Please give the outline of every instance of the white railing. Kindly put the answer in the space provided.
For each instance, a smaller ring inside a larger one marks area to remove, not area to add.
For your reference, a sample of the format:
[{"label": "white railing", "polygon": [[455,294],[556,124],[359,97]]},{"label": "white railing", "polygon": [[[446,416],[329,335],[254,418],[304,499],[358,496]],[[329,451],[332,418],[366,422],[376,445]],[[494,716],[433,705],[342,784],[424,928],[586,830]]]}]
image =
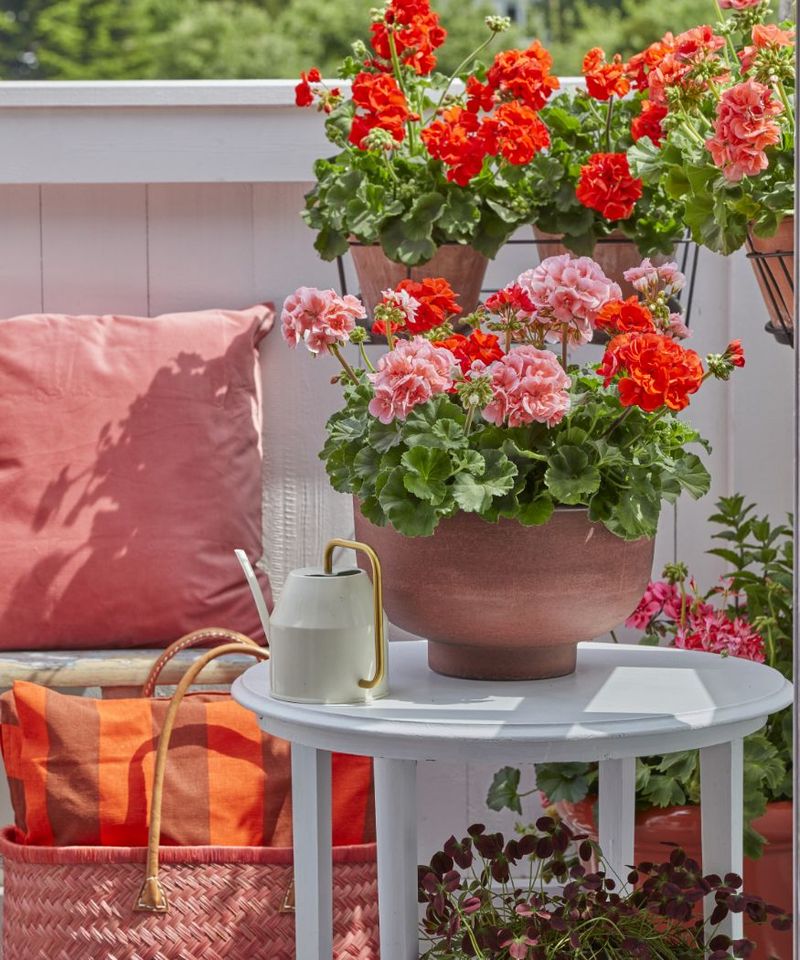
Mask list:
[{"label": "white railing", "polygon": [[[314,159],[330,152],[318,113],[293,107],[292,83],[284,81],[101,83],[7,83],[0,88],[0,316],[39,311],[146,314],[211,306],[244,306],[269,298],[278,303],[299,284],[337,285],[336,269],[316,258],[312,235],[298,218]],[[741,254],[727,260],[701,252],[694,315],[695,347],[702,354],[740,336],[748,352],[748,365],[728,386],[711,382],[692,404],[691,418],[712,442],[713,492],[703,502],[682,502],[676,514],[666,510],[659,539],[658,565],[677,554],[709,581],[721,570],[718,561],[703,554],[708,545],[706,521],[714,496],[740,490],[776,515],[790,509],[792,498],[792,355],[762,331],[766,316],[749,266]],[[352,520],[347,500],[329,491],[318,456],[325,418],[338,399],[329,382],[333,366],[287,350],[275,332],[262,353],[265,412],[265,556],[278,589],[288,569],[311,561],[331,534],[348,534]],[[492,822],[483,804],[490,770],[447,768],[421,778],[422,841],[427,847],[474,819]],[[498,286],[535,261],[534,247],[518,246],[504,249],[490,268],[489,284]],[[447,810],[431,799],[446,789]]]}]

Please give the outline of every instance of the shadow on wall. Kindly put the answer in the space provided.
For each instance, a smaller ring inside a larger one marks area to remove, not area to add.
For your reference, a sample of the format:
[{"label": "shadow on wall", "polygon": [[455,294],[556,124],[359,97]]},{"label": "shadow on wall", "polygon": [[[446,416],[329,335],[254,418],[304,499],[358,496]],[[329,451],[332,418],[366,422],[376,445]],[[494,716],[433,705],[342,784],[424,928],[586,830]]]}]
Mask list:
[{"label": "shadow on wall", "polygon": [[[107,350],[99,357],[96,334],[78,333],[34,370],[20,371],[13,362],[0,364],[0,392],[7,395],[3,422],[12,425],[12,435],[0,440],[0,512],[6,532],[0,547],[0,646],[12,649],[162,645],[195,628],[217,625],[260,636],[260,627],[232,550],[242,545],[255,563],[261,553],[261,464],[259,403],[255,377],[254,333],[252,329],[231,339],[216,337],[224,352],[205,360],[198,352],[170,353],[163,364],[146,337],[135,350]],[[17,375],[9,390],[2,383]],[[134,385],[150,379],[143,391]]]}]

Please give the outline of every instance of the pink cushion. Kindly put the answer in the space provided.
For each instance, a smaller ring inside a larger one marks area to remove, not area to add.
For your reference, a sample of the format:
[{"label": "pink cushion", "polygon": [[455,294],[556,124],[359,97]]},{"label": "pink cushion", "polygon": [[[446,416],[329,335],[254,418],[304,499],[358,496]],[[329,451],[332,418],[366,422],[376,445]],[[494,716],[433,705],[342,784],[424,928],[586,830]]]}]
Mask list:
[{"label": "pink cushion", "polygon": [[212,310],[155,317],[30,315],[0,321],[0,649],[100,648],[162,645],[198,627],[221,626],[262,637],[255,608],[232,550],[242,547],[254,563],[261,555],[261,410],[256,346],[273,324],[272,306],[261,305],[242,311]]}]

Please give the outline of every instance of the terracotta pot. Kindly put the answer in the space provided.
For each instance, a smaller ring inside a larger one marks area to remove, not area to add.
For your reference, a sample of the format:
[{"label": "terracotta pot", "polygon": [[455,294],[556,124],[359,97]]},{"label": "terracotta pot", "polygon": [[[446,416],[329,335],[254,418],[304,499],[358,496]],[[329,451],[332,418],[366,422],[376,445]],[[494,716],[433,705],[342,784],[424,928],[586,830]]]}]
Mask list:
[{"label": "terracotta pot", "polygon": [[371,319],[376,304],[381,298],[382,290],[396,286],[402,280],[408,278],[418,280],[428,277],[444,277],[458,296],[458,302],[465,314],[474,311],[478,304],[488,261],[487,257],[467,245],[450,244],[440,247],[432,259],[426,263],[411,267],[390,260],[379,245],[362,245],[352,242],[350,248],[359,284],[361,297]]},{"label": "terracotta pot", "polygon": [[[782,342],[791,343],[793,338],[794,319],[794,217],[786,217],[773,237],[761,238],[749,230],[748,239],[749,257],[769,315],[768,329]],[[763,257],[757,254],[767,254]]]},{"label": "terracotta pot", "polygon": [[[792,885],[792,805],[789,800],[769,804],[765,815],[755,820],[753,825],[768,841],[763,856],[757,860],[745,859],[744,878],[746,891],[760,896],[770,903],[791,909]],[[700,806],[684,806],[636,812],[635,862],[660,862],[668,858],[671,844],[680,846],[692,857],[700,861],[701,845]],[[745,934],[758,945],[752,960],[766,960],[770,956],[792,960],[792,931],[775,931],[771,926],[757,926],[745,920]],[[595,798],[588,798],[578,803],[559,802],[555,805],[562,818],[576,830],[597,837],[594,816]]]},{"label": "terracotta pot", "polygon": [[379,555],[384,573],[384,604],[389,621],[406,630],[428,639],[428,665],[439,674],[473,679],[516,680],[562,676],[574,672],[577,643],[597,637],[619,624],[637,605],[651,576],[653,540],[624,541],[610,533],[603,525],[590,522],[586,508],[559,508],[545,525],[528,527],[504,518],[494,525],[473,514],[461,513],[440,522],[432,537],[406,538],[389,526],[376,527],[355,506],[355,538],[371,545]]},{"label": "terracotta pot", "polygon": [[[615,231],[607,238],[598,240],[591,256],[599,264],[606,276],[618,283],[625,298],[633,295],[637,292],[623,277],[625,271],[639,265],[643,258],[636,244],[626,238],[622,231]],[[533,231],[537,240],[548,240],[553,242],[538,243],[537,247],[540,259],[567,253],[574,257],[576,255],[567,249],[560,241],[560,236],[543,232],[534,224]],[[650,258],[655,265],[664,263],[673,258],[662,255],[655,255]]]}]

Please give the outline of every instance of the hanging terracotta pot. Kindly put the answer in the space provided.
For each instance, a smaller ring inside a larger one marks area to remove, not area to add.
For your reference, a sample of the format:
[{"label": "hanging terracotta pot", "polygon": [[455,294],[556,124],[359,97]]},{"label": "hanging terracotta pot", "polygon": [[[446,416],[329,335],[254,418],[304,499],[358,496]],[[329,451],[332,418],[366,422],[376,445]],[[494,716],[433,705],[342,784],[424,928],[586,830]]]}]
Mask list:
[{"label": "hanging terracotta pot", "polygon": [[447,280],[458,296],[458,302],[465,314],[471,313],[477,307],[489,259],[468,245],[448,244],[440,247],[432,259],[423,264],[409,267],[391,260],[387,257],[380,245],[364,245],[352,242],[350,250],[359,284],[361,297],[371,319],[376,305],[380,300],[383,290],[394,287],[404,279],[420,280],[427,277],[441,277]]},{"label": "hanging terracotta pot", "polygon": [[[630,240],[620,231],[614,231],[609,237],[599,239],[591,256],[599,264],[606,276],[618,283],[622,291],[623,299],[633,295],[637,292],[624,278],[624,271],[640,265],[643,258],[636,244]],[[540,260],[553,256],[569,253],[573,257],[577,255],[564,246],[559,235],[546,233],[534,225],[533,230],[537,243]],[[664,255],[654,255],[650,257],[652,263],[659,265],[665,263],[674,258],[674,253],[672,257]]]},{"label": "hanging terracotta pot", "polygon": [[753,267],[769,316],[768,330],[781,342],[789,344],[793,343],[794,318],[794,217],[788,217],[783,220],[774,236],[766,238],[756,236],[752,230],[748,230],[748,256]]},{"label": "hanging terracotta pot", "polygon": [[587,508],[558,508],[543,526],[524,526],[507,518],[492,524],[471,513],[462,512],[440,522],[432,537],[407,538],[389,526],[377,527],[367,520],[355,503],[355,538],[370,545],[380,557],[384,575],[384,607],[391,623],[428,640],[428,664],[436,673],[472,679],[515,680],[562,676],[575,671],[577,643],[600,636],[623,621],[637,605],[651,576],[654,540],[625,541],[589,519]]},{"label": "hanging terracotta pot", "polygon": [[[744,891],[760,896],[769,903],[791,909],[792,879],[792,805],[790,801],[768,803],[766,813],[753,822],[754,828],[767,840],[762,857],[757,860],[744,859]],[[701,843],[700,807],[696,805],[638,811],[636,815],[635,862],[661,862],[668,859],[670,850],[676,845],[684,849],[691,858],[701,861]],[[753,925],[745,917],[745,934],[758,945],[750,960],[767,960],[771,956],[786,960],[792,958],[792,931],[777,931],[769,925]],[[594,810],[595,797],[589,797],[577,803],[559,802],[554,805],[562,819],[573,829],[597,839]]]}]

